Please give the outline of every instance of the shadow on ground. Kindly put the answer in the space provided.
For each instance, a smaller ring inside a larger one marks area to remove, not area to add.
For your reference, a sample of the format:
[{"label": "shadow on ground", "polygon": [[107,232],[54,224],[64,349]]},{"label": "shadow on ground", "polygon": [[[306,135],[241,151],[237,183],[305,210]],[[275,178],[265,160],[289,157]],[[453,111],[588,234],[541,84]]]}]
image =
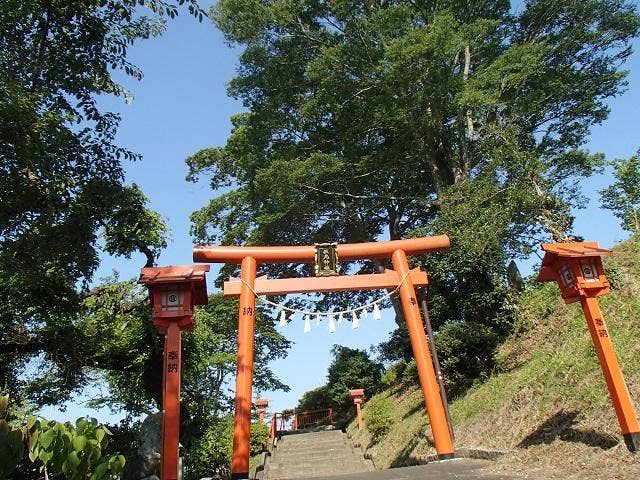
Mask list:
[{"label": "shadow on ground", "polygon": [[575,411],[571,411],[559,410],[523,439],[517,446],[519,448],[527,448],[535,445],[550,444],[557,439],[569,442],[578,443],[582,443],[588,446],[600,448],[606,450],[615,446],[620,442],[611,436],[600,433],[592,429],[578,429],[573,427],[577,422],[579,412]]}]

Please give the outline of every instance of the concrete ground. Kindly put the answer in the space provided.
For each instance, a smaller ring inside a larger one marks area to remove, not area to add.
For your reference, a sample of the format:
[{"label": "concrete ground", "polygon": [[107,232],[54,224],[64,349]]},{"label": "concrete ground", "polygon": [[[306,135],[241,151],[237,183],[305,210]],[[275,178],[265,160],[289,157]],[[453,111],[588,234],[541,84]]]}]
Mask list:
[{"label": "concrete ground", "polygon": [[484,460],[468,459],[460,458],[444,461],[431,463],[424,465],[383,470],[378,470],[371,472],[358,473],[326,477],[314,477],[309,480],[441,480],[512,480],[526,478],[521,476],[509,476],[486,473],[480,471],[492,463]]}]

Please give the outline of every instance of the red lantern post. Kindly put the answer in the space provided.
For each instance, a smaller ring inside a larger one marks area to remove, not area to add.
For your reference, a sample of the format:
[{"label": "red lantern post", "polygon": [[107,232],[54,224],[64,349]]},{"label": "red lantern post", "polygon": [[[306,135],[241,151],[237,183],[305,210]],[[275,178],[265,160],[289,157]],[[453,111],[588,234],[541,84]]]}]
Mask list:
[{"label": "red lantern post", "polygon": [[267,398],[262,397],[262,398],[255,399],[254,404],[257,410],[258,415],[259,415],[260,422],[264,424],[265,422],[265,415],[267,410],[268,404],[269,403]]},{"label": "red lantern post", "polygon": [[570,243],[542,244],[545,253],[538,278],[538,282],[556,281],[560,288],[562,297],[567,304],[580,301],[614,408],[628,449],[633,452],[640,450],[640,426],[602,314],[596,297],[606,294],[611,290],[605,275],[601,257],[612,254],[611,250],[600,248],[597,242],[572,242]]},{"label": "red lantern post", "polygon": [[193,330],[193,306],[207,304],[207,297],[205,272],[209,271],[209,265],[194,265],[192,266],[177,266],[142,268],[138,283],[148,285],[153,309],[152,318],[154,324],[165,337],[163,376],[163,414],[162,435],[161,480],[178,480],[179,461],[180,387],[181,363],[181,330]]},{"label": "red lantern post", "polygon": [[364,389],[352,389],[354,390],[349,390],[349,394],[353,401],[356,408],[357,417],[358,423],[358,429],[361,430],[363,425],[363,422],[361,410],[361,405],[363,401],[364,393]]}]

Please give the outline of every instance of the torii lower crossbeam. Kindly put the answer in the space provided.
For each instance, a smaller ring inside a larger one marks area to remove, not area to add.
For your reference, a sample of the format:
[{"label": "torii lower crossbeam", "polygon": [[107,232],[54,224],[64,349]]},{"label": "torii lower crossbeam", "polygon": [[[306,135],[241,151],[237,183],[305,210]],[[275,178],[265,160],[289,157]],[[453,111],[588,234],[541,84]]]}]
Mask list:
[{"label": "torii lower crossbeam", "polygon": [[[258,295],[279,295],[316,292],[328,292],[357,290],[394,289],[401,283],[402,279],[395,270],[386,269],[383,274],[368,274],[344,276],[273,279],[269,279],[265,276],[257,277],[253,288],[254,293]],[[233,278],[224,283],[224,296],[239,296],[241,292],[242,281],[238,278]],[[415,287],[428,285],[428,274],[416,268],[410,271],[409,276]]]}]

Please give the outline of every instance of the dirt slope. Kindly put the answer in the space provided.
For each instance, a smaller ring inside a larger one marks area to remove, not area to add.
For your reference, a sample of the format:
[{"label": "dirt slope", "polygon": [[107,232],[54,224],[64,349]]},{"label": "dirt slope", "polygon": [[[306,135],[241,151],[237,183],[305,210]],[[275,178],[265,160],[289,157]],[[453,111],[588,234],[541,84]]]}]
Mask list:
[{"label": "dirt slope", "polygon": [[[515,332],[501,348],[497,357],[499,366],[495,374],[450,405],[456,437],[456,448],[474,448],[500,450],[508,452],[490,468],[497,472],[516,472],[541,478],[587,479],[640,479],[640,454],[630,454],[624,444],[579,304],[563,305],[556,285],[542,285],[524,293],[519,305],[519,322]],[[614,291],[601,299],[601,304],[636,410],[640,413],[640,238],[617,246],[615,255],[606,262],[607,273],[613,284]],[[423,414],[421,390],[401,391],[393,388],[372,398],[365,407],[365,412],[381,402],[393,405],[389,432],[375,443],[367,429],[358,432],[354,423],[349,426],[348,433],[368,450],[378,468],[421,463],[427,455],[434,453],[427,416]]]}]

